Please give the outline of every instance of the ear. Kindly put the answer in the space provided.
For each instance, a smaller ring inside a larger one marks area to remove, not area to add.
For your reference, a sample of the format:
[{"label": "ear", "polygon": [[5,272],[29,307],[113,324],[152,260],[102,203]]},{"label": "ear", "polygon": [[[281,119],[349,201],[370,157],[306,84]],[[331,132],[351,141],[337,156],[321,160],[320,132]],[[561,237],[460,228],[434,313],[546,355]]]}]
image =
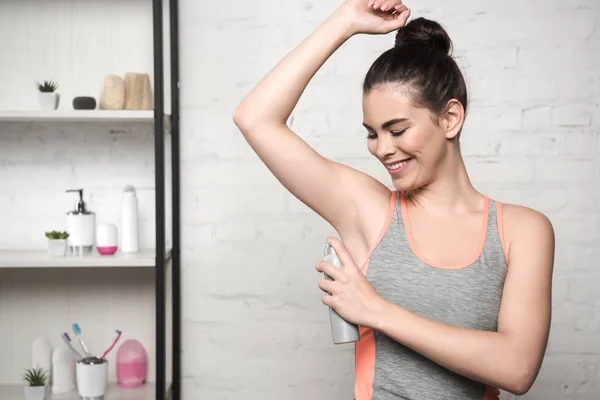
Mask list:
[{"label": "ear", "polygon": [[442,121],[442,125],[445,131],[445,137],[448,139],[454,139],[459,133],[463,125],[464,121],[464,108],[460,102],[455,99],[449,101],[443,114],[441,117]]}]

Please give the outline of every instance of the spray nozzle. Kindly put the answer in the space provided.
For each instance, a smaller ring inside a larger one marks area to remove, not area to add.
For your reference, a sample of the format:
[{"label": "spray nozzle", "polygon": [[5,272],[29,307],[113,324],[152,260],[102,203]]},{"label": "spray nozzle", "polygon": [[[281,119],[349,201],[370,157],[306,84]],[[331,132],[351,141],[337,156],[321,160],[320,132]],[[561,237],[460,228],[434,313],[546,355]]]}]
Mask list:
[{"label": "spray nozzle", "polygon": [[328,243],[327,242],[324,250],[324,254],[325,256],[332,255],[336,255],[336,253],[333,247]]}]

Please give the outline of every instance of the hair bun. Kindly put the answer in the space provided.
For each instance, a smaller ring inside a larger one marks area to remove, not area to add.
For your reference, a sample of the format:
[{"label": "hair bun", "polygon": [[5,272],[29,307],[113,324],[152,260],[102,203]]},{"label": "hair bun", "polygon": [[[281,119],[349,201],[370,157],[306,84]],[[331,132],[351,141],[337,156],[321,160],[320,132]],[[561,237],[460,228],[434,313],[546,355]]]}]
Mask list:
[{"label": "hair bun", "polygon": [[450,37],[442,26],[438,23],[434,21],[420,17],[410,21],[406,26],[398,30],[395,39],[395,47],[399,47],[409,45],[421,45],[430,47],[438,50],[446,54],[450,55],[452,44]]}]

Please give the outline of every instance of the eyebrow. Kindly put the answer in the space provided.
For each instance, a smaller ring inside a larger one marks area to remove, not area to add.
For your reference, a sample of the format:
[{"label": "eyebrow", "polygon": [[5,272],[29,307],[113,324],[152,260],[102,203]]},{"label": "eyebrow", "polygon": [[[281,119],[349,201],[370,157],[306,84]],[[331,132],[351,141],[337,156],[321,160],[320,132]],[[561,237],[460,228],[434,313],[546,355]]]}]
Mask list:
[{"label": "eyebrow", "polygon": [[[408,121],[408,118],[398,118],[394,119],[387,121],[381,125],[381,129],[386,129],[391,126],[395,124]],[[373,130],[373,128],[363,122],[363,125],[365,128]]]}]

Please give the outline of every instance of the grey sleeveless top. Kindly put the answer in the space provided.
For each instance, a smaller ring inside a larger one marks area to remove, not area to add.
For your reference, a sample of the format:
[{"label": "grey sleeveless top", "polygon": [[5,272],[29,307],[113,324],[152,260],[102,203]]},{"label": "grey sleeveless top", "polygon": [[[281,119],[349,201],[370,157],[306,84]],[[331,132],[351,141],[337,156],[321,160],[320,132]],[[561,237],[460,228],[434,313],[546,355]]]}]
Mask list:
[{"label": "grey sleeveless top", "polygon": [[[480,251],[468,265],[450,268],[430,265],[421,259],[413,249],[409,222],[406,218],[406,205],[403,192],[393,192],[390,201],[388,218],[377,245],[361,270],[382,298],[407,310],[432,320],[449,325],[476,330],[496,331],[502,291],[507,270],[503,248],[502,223],[502,204],[485,196],[485,209],[480,238]],[[421,400],[454,399],[467,400],[498,399],[499,391],[453,372],[439,365],[381,333],[361,327],[361,340],[356,343],[356,371],[355,400]]]}]

